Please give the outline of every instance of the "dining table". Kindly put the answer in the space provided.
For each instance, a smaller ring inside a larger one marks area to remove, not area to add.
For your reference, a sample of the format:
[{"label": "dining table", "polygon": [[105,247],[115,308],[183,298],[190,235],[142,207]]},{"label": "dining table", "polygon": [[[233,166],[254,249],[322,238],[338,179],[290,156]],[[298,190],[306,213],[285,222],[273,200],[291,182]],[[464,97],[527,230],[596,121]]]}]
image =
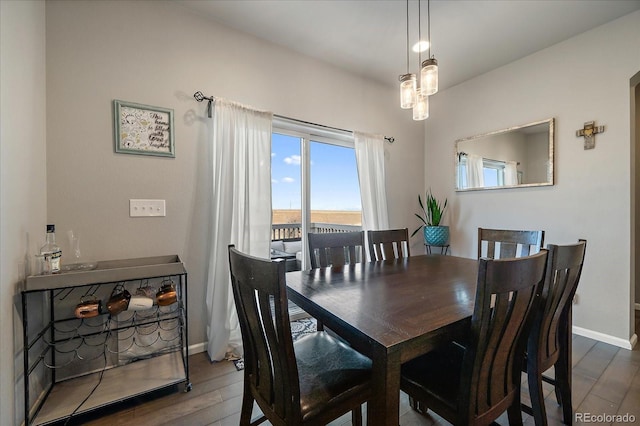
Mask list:
[{"label": "dining table", "polygon": [[399,409],[401,365],[452,339],[463,336],[469,327],[475,299],[478,261],[474,259],[434,254],[382,261],[357,263],[341,266],[289,272],[286,276],[288,298],[356,349],[372,359],[372,398],[367,404],[367,425],[399,425]]}]

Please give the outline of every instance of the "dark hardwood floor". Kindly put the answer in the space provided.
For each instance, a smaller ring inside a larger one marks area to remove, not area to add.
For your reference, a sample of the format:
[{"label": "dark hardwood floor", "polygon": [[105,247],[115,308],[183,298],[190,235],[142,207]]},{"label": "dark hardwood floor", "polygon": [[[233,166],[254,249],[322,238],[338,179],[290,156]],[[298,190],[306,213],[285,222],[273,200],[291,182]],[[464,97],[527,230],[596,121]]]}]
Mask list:
[{"label": "dark hardwood floor", "polygon": [[[209,363],[205,352],[190,356],[190,367],[193,389],[189,392],[176,392],[150,400],[142,400],[84,423],[95,426],[132,425],[204,425],[229,426],[238,424],[241,403],[243,373],[236,370],[232,362]],[[632,351],[623,349],[580,336],[573,336],[573,407],[575,413],[585,415],[634,415],[636,422],[640,422],[640,344]],[[449,424],[435,415],[423,416],[411,410],[408,404],[408,398],[403,394],[401,400],[401,425],[422,425]],[[550,425],[561,425],[561,414],[550,386],[545,384],[547,413]],[[331,423],[332,426],[351,424],[349,414]],[[523,413],[524,425],[534,425],[533,418]],[[523,402],[529,402],[525,383],[523,387]],[[636,310],[636,330],[640,330],[640,315]],[[497,421],[503,425],[508,424],[506,414]],[[609,421],[588,424],[622,424]],[[575,424],[587,423],[577,418]]]}]

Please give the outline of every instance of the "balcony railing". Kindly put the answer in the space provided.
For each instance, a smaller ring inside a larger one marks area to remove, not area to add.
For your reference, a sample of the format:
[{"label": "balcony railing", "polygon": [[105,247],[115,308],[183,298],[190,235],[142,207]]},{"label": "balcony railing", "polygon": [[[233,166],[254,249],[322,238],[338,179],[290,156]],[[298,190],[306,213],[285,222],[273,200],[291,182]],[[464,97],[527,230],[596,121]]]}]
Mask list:
[{"label": "balcony railing", "polygon": [[[302,228],[301,223],[290,223],[286,224],[272,224],[272,241],[276,240],[295,239],[300,239],[302,235]],[[310,232],[315,233],[353,232],[362,230],[361,225],[348,225],[324,223],[311,223],[311,227]]]}]

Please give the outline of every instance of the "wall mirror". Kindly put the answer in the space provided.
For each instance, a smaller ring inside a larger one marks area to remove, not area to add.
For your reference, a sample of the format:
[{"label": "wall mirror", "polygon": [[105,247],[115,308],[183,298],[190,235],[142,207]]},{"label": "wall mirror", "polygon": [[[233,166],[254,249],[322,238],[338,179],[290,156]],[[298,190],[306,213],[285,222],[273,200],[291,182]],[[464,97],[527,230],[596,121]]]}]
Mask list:
[{"label": "wall mirror", "polygon": [[554,143],[554,118],[544,120],[457,140],[455,144],[455,158],[456,190],[460,191],[522,187],[548,186],[554,183],[553,171]]}]

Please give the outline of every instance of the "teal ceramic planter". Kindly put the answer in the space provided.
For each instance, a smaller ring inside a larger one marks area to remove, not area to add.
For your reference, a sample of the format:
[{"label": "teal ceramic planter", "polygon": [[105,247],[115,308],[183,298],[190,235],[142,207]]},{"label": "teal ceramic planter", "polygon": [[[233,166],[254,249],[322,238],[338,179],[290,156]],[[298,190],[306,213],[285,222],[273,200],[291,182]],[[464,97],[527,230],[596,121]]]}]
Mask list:
[{"label": "teal ceramic planter", "polygon": [[448,245],[449,241],[449,226],[425,226],[423,229],[425,242],[427,245],[436,246],[444,246]]}]

